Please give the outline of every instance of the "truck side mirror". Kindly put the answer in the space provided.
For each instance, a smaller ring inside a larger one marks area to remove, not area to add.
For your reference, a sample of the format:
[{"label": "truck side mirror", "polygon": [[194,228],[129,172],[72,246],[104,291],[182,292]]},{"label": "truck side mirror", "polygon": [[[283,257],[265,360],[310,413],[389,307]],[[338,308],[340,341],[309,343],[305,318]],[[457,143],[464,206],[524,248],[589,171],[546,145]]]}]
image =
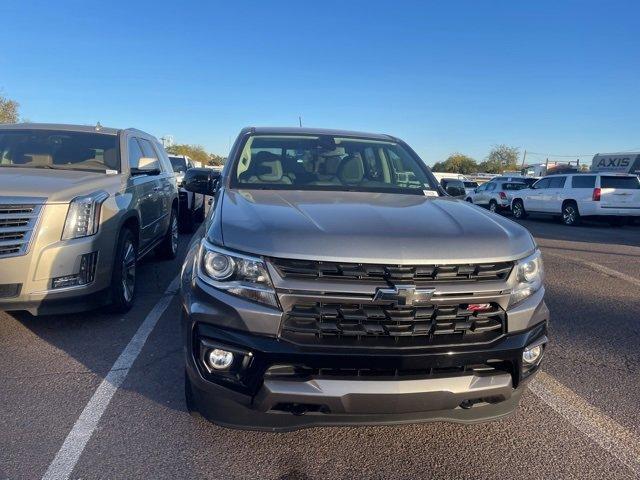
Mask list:
[{"label": "truck side mirror", "polygon": [[184,179],[184,188],[189,191],[206,195],[214,195],[215,193],[216,187],[220,177],[220,172],[207,168],[191,168],[186,171]]}]

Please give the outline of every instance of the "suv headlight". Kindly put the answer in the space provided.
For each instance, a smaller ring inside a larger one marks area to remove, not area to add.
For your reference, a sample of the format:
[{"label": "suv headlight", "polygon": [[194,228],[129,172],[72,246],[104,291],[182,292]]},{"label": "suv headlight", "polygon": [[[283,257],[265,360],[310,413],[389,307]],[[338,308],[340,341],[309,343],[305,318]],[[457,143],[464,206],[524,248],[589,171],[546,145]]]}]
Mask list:
[{"label": "suv headlight", "polygon": [[535,253],[527,257],[516,262],[515,268],[516,270],[516,279],[517,283],[512,290],[510,298],[509,306],[516,304],[530,296],[541,288],[544,280],[544,273],[543,264],[540,251],[537,249]]},{"label": "suv headlight", "polygon": [[104,201],[108,198],[109,194],[103,191],[99,191],[89,195],[81,196],[74,198],[70,203],[62,235],[62,240],[66,240],[84,237],[94,235],[97,233],[99,227],[101,207]]},{"label": "suv headlight", "polygon": [[278,307],[277,298],[264,261],[260,258],[229,251],[211,244],[203,239],[200,247],[197,272],[200,279],[212,286],[225,292],[274,307]]}]

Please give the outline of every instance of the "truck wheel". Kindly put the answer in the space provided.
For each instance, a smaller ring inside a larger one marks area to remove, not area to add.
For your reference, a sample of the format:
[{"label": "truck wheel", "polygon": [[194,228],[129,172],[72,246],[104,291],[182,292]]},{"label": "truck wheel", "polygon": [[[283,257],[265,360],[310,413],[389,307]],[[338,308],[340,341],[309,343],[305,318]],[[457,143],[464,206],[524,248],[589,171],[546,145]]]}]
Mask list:
[{"label": "truck wheel", "polygon": [[518,199],[519,200],[515,200],[512,206],[512,213],[515,219],[521,219],[526,218],[527,215],[522,200]]},{"label": "truck wheel", "polygon": [[138,251],[137,241],[132,231],[128,228],[124,228],[119,235],[116,248],[114,262],[112,269],[112,277],[110,289],[111,297],[111,310],[115,312],[122,313],[128,311],[133,305],[137,293],[136,282],[136,267]]},{"label": "truck wheel", "polygon": [[491,200],[488,207],[491,212],[496,213],[497,211],[497,203],[495,200]]},{"label": "truck wheel", "polygon": [[170,219],[169,227],[161,244],[156,248],[156,252],[159,257],[163,259],[170,260],[176,258],[178,243],[178,225],[177,210],[173,207]]},{"label": "truck wheel", "polygon": [[198,223],[202,223],[205,219],[206,199],[206,197],[203,197],[202,203],[201,207],[197,210],[196,209],[195,217],[195,221]]},{"label": "truck wheel", "polygon": [[569,201],[564,204],[562,208],[562,221],[565,225],[570,226],[577,226],[580,222],[580,216],[577,204],[573,201]]},{"label": "truck wheel", "polygon": [[186,208],[181,212],[179,225],[181,233],[192,233],[194,230],[194,223],[195,225],[194,218],[195,212],[188,208]]}]

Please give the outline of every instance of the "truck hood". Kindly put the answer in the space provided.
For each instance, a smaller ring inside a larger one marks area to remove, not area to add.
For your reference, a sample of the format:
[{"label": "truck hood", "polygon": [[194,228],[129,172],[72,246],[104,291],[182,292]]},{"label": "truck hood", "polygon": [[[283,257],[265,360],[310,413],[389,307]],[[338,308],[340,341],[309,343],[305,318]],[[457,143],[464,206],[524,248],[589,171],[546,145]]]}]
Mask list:
[{"label": "truck hood", "polygon": [[222,205],[217,219],[224,247],[239,251],[273,257],[363,263],[420,264],[441,263],[484,263],[517,259],[525,256],[535,249],[533,238],[527,230],[514,222],[481,209],[469,203],[449,198],[432,198],[423,196],[380,193],[320,191],[226,190],[221,198]]},{"label": "truck hood", "polygon": [[60,170],[53,170],[38,168],[22,168],[0,167],[0,196],[21,197],[32,197],[43,198],[45,203],[67,203],[77,196],[91,193],[102,189],[110,193],[114,193],[119,189],[121,180],[120,175],[108,175],[104,173],[98,173],[82,171]]}]

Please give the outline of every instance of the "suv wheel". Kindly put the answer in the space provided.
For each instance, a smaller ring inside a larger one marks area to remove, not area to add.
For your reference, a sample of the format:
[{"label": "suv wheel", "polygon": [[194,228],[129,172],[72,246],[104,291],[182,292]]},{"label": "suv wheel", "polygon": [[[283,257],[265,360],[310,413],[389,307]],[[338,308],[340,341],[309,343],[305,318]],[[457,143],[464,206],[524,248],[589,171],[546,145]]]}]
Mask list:
[{"label": "suv wheel", "polygon": [[488,207],[491,212],[496,213],[497,211],[497,203],[495,200],[491,200]]},{"label": "suv wheel", "polygon": [[563,205],[562,212],[562,221],[565,225],[572,226],[578,225],[580,222],[580,216],[576,202],[568,202]]},{"label": "suv wheel", "polygon": [[137,293],[136,284],[136,268],[138,251],[136,238],[130,229],[126,228],[121,231],[116,248],[114,263],[112,270],[111,292],[112,310],[118,312],[126,312],[132,307]]},{"label": "suv wheel", "polygon": [[465,200],[468,201],[466,202],[473,203],[473,201],[471,197],[469,197]]},{"label": "suv wheel", "polygon": [[519,200],[515,200],[512,206],[512,213],[515,219],[522,219],[526,217],[526,213],[522,200],[517,199]]},{"label": "suv wheel", "polygon": [[176,208],[173,208],[168,229],[163,240],[157,248],[156,252],[161,258],[169,260],[175,258],[177,254],[178,242],[178,220]]}]

